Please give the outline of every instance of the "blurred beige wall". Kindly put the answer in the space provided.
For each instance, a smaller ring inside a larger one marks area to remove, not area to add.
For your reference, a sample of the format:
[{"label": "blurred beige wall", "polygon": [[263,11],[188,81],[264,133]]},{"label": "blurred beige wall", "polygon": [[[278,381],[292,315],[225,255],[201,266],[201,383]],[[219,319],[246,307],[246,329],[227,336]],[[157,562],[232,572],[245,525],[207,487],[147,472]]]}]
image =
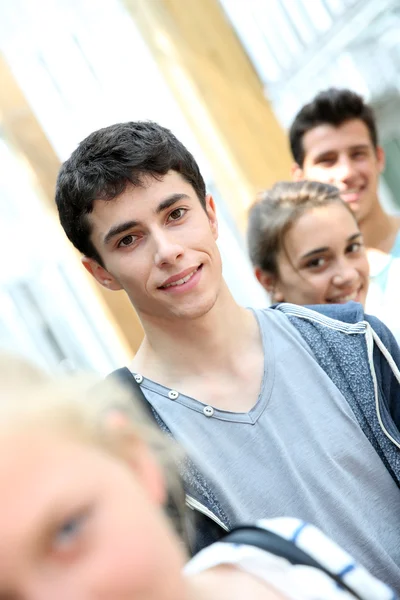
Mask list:
[{"label": "blurred beige wall", "polygon": [[[40,191],[48,209],[56,216],[56,208],[54,200],[55,183],[60,163],[51,145],[31,109],[25,97],[14,78],[4,58],[0,54],[0,123],[4,136],[25,159],[32,169]],[[123,292],[114,293],[106,290],[94,282],[93,278],[87,274],[88,279],[104,311],[106,316],[114,327],[123,346],[129,355],[136,351],[141,341],[143,335],[141,325],[129,301]],[[77,268],[83,269],[78,253],[76,253]],[[64,235],[60,227],[60,235]]]},{"label": "blurred beige wall", "polygon": [[262,85],[236,35],[217,0],[125,0],[125,4],[139,28],[172,90],[182,110],[213,168],[215,180],[241,231],[245,229],[247,209],[260,189],[271,186],[277,179],[289,179],[291,161],[286,137],[264,95]]}]

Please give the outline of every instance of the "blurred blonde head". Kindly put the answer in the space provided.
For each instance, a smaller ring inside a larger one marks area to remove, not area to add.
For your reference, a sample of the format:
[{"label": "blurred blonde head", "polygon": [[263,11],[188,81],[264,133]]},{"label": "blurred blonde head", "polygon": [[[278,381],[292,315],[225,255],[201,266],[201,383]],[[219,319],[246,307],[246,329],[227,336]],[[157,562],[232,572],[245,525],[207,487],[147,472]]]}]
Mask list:
[{"label": "blurred blonde head", "polygon": [[177,466],[180,455],[175,445],[154,426],[128,390],[112,381],[83,375],[52,378],[18,357],[2,356],[0,360],[0,485],[3,491],[0,500],[0,596],[31,598],[55,597],[59,600],[129,597],[157,598],[161,600],[179,600],[184,597],[185,587],[181,574],[186,554],[164,512],[172,508],[174,517],[182,517],[184,497]]},{"label": "blurred blonde head", "polygon": [[184,496],[179,477],[177,465],[184,455],[175,443],[150,422],[147,415],[133,397],[129,389],[111,380],[100,380],[95,375],[84,374],[52,377],[21,357],[0,353],[0,435],[12,435],[13,431],[36,428],[68,435],[77,440],[93,444],[117,456],[122,459],[126,458],[125,449],[128,442],[135,440],[148,446],[162,470],[168,492],[174,497],[178,505],[182,505]]}]

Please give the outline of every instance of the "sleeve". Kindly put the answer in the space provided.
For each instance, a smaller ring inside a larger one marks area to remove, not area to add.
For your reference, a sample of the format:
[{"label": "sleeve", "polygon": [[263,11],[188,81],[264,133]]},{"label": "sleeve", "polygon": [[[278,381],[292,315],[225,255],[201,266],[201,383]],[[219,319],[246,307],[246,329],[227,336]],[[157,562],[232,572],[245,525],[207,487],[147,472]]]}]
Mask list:
[{"label": "sleeve", "polygon": [[[387,408],[394,423],[400,432],[400,384],[386,358],[375,344],[374,351],[374,364],[378,385],[386,401]],[[364,318],[372,327],[379,337],[391,356],[398,369],[400,370],[400,348],[395,338],[387,326],[376,317],[365,314]]]},{"label": "sleeve", "polygon": [[[349,302],[343,305],[326,305],[312,306],[308,307],[329,317],[349,323],[355,323],[365,320],[370,324],[381,340],[393,359],[393,360],[400,371],[400,348],[395,338],[387,326],[381,321],[377,317],[365,314],[360,303]],[[386,409],[399,433],[400,431],[400,384],[393,371],[387,359],[378,347],[375,344],[374,351],[374,365],[379,389],[382,397],[385,401]]]}]

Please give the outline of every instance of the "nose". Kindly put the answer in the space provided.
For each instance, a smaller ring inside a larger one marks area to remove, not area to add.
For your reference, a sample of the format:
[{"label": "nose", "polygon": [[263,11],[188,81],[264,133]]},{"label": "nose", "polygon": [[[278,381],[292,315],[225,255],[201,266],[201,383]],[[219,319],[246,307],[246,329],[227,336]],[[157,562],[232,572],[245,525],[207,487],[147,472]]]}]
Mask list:
[{"label": "nose", "polygon": [[184,252],[183,246],[178,241],[173,233],[163,230],[157,232],[154,236],[155,249],[154,252],[154,261],[155,265],[161,268],[167,266],[172,265],[179,261],[182,257]]},{"label": "nose", "polygon": [[334,286],[342,288],[350,287],[357,281],[358,277],[358,273],[356,269],[345,257],[342,261],[338,262],[336,271],[332,279],[332,282]]},{"label": "nose", "polygon": [[355,175],[356,173],[354,164],[350,157],[346,155],[341,157],[336,166],[332,174],[333,176],[331,183],[337,184],[343,183],[348,184]]}]

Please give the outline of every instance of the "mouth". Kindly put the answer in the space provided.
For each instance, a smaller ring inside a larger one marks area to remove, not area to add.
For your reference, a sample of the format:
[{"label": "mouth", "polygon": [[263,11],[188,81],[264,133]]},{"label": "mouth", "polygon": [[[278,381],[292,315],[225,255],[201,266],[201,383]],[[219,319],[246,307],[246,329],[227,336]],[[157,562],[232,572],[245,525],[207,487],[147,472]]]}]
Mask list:
[{"label": "mouth", "polygon": [[362,186],[358,188],[354,188],[346,190],[340,192],[340,196],[344,202],[349,203],[351,203],[359,201],[361,194],[365,189],[365,186]]},{"label": "mouth", "polygon": [[188,269],[177,275],[171,277],[162,285],[157,288],[163,290],[175,291],[187,289],[193,285],[189,285],[196,282],[203,266],[201,263],[198,267]]},{"label": "mouth", "polygon": [[338,296],[334,298],[327,299],[327,303],[339,304],[346,303],[350,301],[360,302],[360,294],[363,286],[361,286],[354,291],[345,295],[339,296]]}]

